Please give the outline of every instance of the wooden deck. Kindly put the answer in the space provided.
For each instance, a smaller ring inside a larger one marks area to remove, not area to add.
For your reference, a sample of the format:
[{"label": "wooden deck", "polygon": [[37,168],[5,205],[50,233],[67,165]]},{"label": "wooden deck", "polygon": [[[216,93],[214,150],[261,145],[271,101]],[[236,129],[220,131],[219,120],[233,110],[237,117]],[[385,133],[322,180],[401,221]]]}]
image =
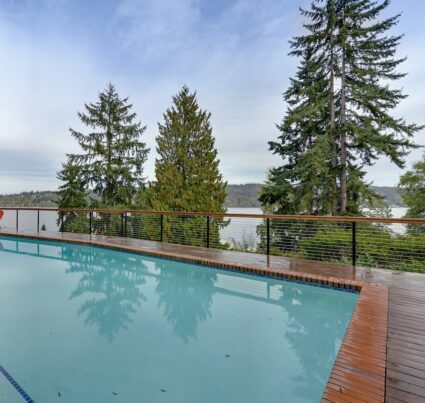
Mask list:
[{"label": "wooden deck", "polygon": [[392,402],[425,402],[425,275],[323,263],[252,254],[137,240],[125,238],[53,233],[40,235],[9,232],[2,235],[16,235],[108,246],[143,253],[176,258],[253,272],[341,286],[362,289],[358,303],[333,369],[323,400],[337,402]]}]

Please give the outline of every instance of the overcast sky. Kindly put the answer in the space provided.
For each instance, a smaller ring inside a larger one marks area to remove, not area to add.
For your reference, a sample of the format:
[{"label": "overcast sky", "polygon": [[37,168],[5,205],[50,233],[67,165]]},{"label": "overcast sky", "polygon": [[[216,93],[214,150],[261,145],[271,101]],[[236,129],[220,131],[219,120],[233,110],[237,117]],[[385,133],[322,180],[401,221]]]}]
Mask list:
[{"label": "overcast sky", "polygon": [[[56,189],[57,185],[56,174],[67,153],[78,149],[67,128],[81,129],[76,113],[83,109],[84,102],[96,101],[97,94],[109,82],[114,83],[122,96],[129,96],[141,121],[148,126],[143,138],[151,149],[145,175],[153,180],[157,125],[175,93],[185,84],[197,92],[200,105],[212,112],[212,123],[223,174],[229,183],[263,182],[268,169],[280,161],[268,151],[267,142],[279,136],[275,124],[282,119],[285,109],[282,94],[296,68],[296,60],[287,56],[289,39],[300,32],[299,6],[309,3],[302,0],[22,0],[0,0],[0,194],[28,190]],[[410,74],[400,84],[410,96],[397,110],[398,114],[419,123],[425,123],[425,31],[423,24],[425,0],[396,0],[391,6],[391,13],[403,12],[401,22],[394,32],[405,33],[399,55],[409,57],[402,69]],[[369,172],[368,178],[377,185],[392,185],[397,184],[401,171],[382,159]],[[408,157],[408,165],[420,158],[422,151],[416,151]],[[425,132],[416,136],[417,143],[425,145]]]}]

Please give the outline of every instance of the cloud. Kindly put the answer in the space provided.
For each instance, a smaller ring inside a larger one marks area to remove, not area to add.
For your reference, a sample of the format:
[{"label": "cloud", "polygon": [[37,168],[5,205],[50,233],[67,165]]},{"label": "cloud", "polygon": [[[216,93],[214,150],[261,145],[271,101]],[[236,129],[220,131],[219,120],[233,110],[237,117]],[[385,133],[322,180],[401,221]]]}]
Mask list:
[{"label": "cloud", "polygon": [[[299,2],[291,0],[183,0],[179,1],[151,0],[113,0],[95,1],[36,0],[0,2],[0,48],[4,56],[0,65],[0,158],[0,192],[53,188],[57,186],[56,173],[67,152],[74,152],[78,148],[68,132],[68,127],[82,128],[75,112],[82,109],[85,102],[92,102],[109,81],[113,82],[122,96],[129,96],[141,121],[148,126],[144,139],[151,150],[145,173],[152,179],[154,171],[157,124],[166,108],[170,106],[172,96],[185,84],[197,91],[200,107],[212,111],[212,122],[223,175],[230,183],[263,181],[268,168],[280,162],[269,152],[267,142],[279,136],[275,124],[281,121],[285,110],[282,94],[295,70],[297,61],[287,56],[289,39],[300,30]],[[403,0],[392,6],[395,12],[405,9],[400,30],[408,32],[400,51],[410,57],[403,68],[411,73],[402,83],[410,97],[397,111],[410,120],[421,121],[425,90],[425,81],[422,73],[425,67],[425,58],[418,52],[425,37],[420,28],[413,33],[414,21],[420,24],[415,2]],[[377,184],[395,184],[401,172],[383,159],[369,171],[369,178]],[[425,145],[422,132],[415,139]],[[420,156],[420,152],[409,157],[409,163]],[[310,1],[302,0],[304,6]]]}]

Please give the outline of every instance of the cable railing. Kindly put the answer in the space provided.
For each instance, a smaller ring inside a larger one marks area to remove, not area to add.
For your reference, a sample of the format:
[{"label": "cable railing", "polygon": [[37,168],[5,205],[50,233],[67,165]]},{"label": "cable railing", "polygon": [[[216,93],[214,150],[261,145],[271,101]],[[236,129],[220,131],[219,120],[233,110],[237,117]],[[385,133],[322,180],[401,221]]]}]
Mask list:
[{"label": "cable railing", "polygon": [[304,259],[407,271],[425,272],[425,219],[357,217],[272,215],[229,213],[176,212],[131,210],[109,210],[38,208],[0,208],[5,213],[0,222],[0,232],[41,233],[63,232],[124,237],[152,241],[261,254],[272,256],[284,256]]}]

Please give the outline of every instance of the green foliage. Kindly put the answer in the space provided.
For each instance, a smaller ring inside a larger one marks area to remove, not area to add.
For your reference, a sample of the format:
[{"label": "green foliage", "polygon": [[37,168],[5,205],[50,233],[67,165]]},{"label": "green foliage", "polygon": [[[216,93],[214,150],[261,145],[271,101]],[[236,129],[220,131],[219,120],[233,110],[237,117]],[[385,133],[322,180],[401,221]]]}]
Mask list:
[{"label": "green foliage", "polygon": [[59,189],[57,193],[59,197],[59,208],[82,208],[87,206],[87,196],[86,183],[82,174],[81,168],[77,165],[68,160],[67,162],[62,165],[62,169],[59,173],[58,171],[57,178],[64,183],[58,187]]},{"label": "green foliage", "polygon": [[[94,131],[86,134],[70,129],[71,134],[77,141],[81,149],[81,153],[68,155],[69,162],[63,167],[68,169],[68,177],[71,173],[70,167],[78,167],[79,180],[86,185],[86,192],[92,189],[94,196],[91,201],[92,206],[114,208],[132,205],[136,191],[144,186],[143,167],[149,151],[140,139],[146,128],[139,122],[135,122],[136,115],[132,110],[132,105],[128,103],[128,98],[121,99],[113,85],[109,84],[104,92],[99,93],[99,100],[95,103],[85,104],[85,113],[78,113],[81,122]],[[63,189],[62,200],[71,199]],[[66,175],[62,170],[58,175]]]},{"label": "green foliage", "polygon": [[188,87],[184,87],[173,99],[173,106],[164,113],[164,123],[159,123],[159,135],[157,139],[157,151],[159,156],[155,165],[156,180],[150,188],[149,197],[150,204],[155,210],[224,212],[224,206],[226,184],[219,170],[219,162],[214,144],[215,143],[210,122],[210,113],[199,108],[196,98],[196,93],[190,93]]},{"label": "green foliage", "polygon": [[[400,178],[399,187],[402,197],[402,198],[408,209],[405,217],[410,218],[425,218],[425,154],[423,160],[418,162],[413,165],[413,169],[407,172]],[[425,234],[425,225],[408,225],[408,232],[413,235],[417,233],[421,234]]]},{"label": "green foliage", "polygon": [[[424,257],[425,243],[425,235],[409,234],[396,234],[384,226],[373,224],[363,224],[358,230],[356,239],[357,247],[357,262],[358,266],[375,267],[404,271],[425,272],[425,261]],[[299,256],[308,259],[325,261],[329,262],[350,264],[352,260],[351,227],[344,228],[335,224],[332,229],[328,227],[317,232],[314,236],[303,239],[300,243],[300,249]]]},{"label": "green foliage", "polygon": [[[155,165],[156,181],[152,183],[147,192],[147,203],[150,208],[161,211],[198,212],[216,212],[221,213],[225,211],[224,204],[226,193],[226,183],[219,171],[219,162],[214,144],[215,143],[210,122],[210,114],[199,107],[196,98],[196,93],[191,93],[186,86],[173,98],[173,105],[164,113],[164,123],[159,123],[159,135],[157,139],[157,151],[159,156]],[[170,242],[177,240],[181,243],[205,245],[205,217],[188,217],[180,216],[178,217],[168,217],[164,221],[164,237]],[[219,243],[218,227],[225,225],[222,220],[218,220],[216,225],[211,228],[211,241]]]},{"label": "green foliage", "polygon": [[392,116],[392,112],[406,96],[398,89],[392,89],[389,84],[405,76],[396,70],[404,60],[395,57],[401,36],[389,36],[387,31],[398,23],[399,16],[380,19],[390,1],[354,0],[314,0],[310,9],[300,11],[305,19],[305,35],[294,38],[291,42],[291,55],[300,58],[299,68],[283,97],[288,107],[282,123],[278,127],[280,134],[278,141],[269,142],[271,152],[282,157],[284,164],[271,170],[260,200],[265,209],[284,214],[361,214],[361,205],[379,206],[380,198],[365,180],[365,167],[373,165],[378,157],[384,156],[401,168],[404,164],[404,158],[410,149],[417,147],[410,139],[421,127]]},{"label": "green foliage", "polygon": [[425,218],[425,154],[423,160],[414,164],[413,169],[405,173],[400,179],[399,187],[401,192],[402,198],[405,204],[409,208],[406,217],[417,218]]}]

